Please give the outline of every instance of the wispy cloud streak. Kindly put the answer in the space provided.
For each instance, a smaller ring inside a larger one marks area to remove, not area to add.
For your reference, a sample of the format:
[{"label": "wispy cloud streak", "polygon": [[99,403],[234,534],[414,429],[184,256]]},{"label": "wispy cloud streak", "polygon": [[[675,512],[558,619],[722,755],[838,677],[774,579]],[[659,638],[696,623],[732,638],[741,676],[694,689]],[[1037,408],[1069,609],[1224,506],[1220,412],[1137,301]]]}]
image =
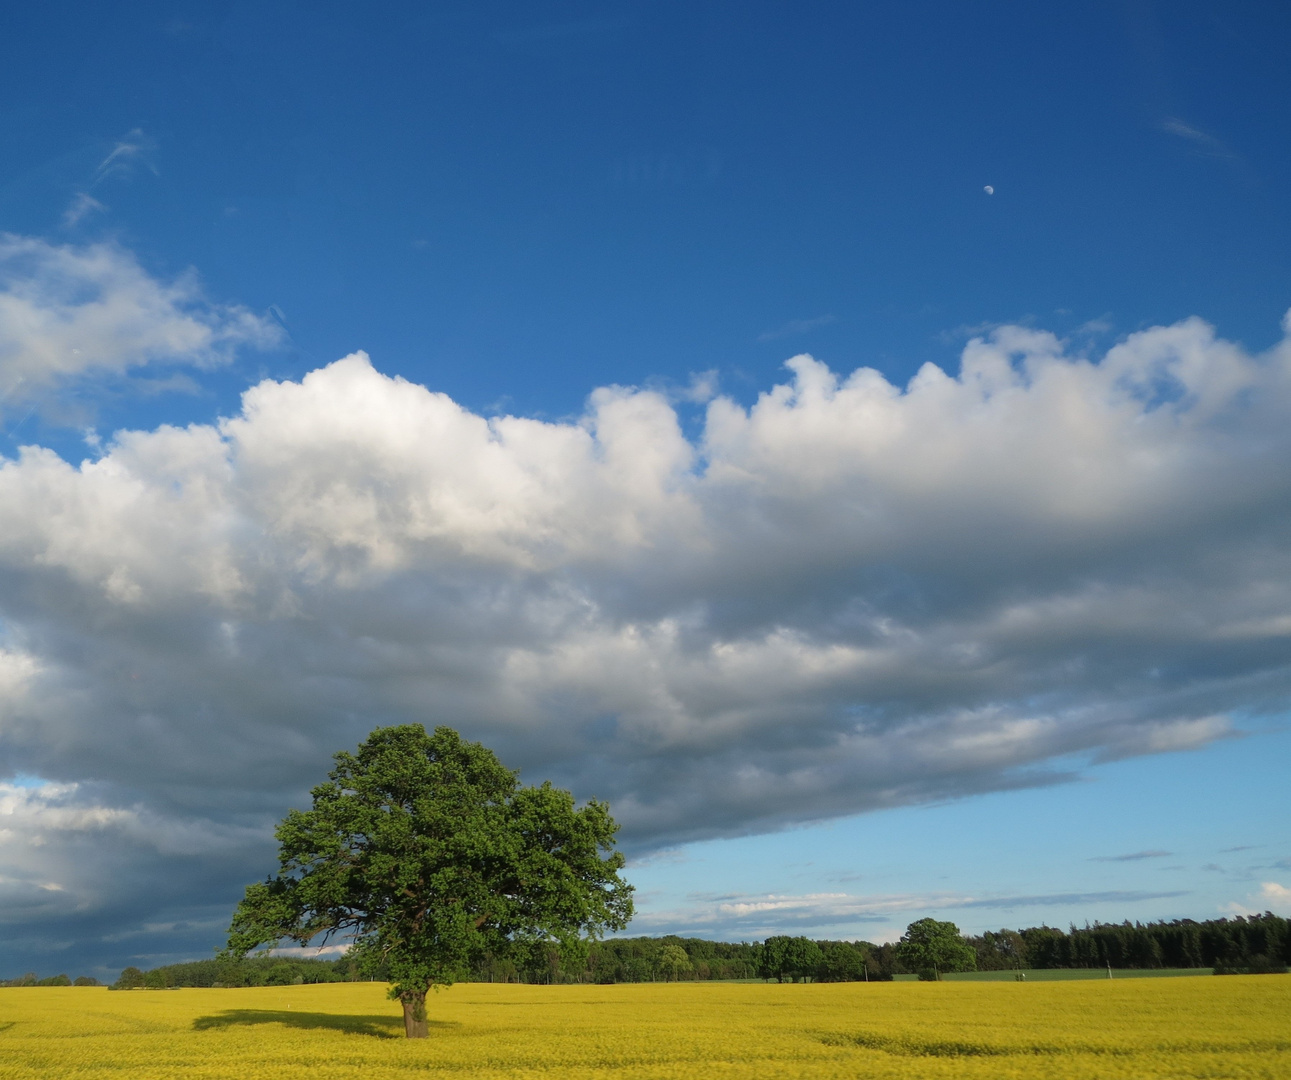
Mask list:
[{"label": "wispy cloud streak", "polygon": [[1137,852],[1112,856],[1100,856],[1094,857],[1089,861],[1108,862],[1131,862],[1157,858],[1168,857],[1174,853],[1162,850],[1146,850]]}]

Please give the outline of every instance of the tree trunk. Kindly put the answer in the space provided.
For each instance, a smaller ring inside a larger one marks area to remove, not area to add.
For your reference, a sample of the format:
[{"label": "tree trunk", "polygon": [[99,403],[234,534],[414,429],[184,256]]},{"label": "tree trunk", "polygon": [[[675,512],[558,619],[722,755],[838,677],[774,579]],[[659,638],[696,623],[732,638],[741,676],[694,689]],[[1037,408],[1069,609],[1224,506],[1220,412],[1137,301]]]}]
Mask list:
[{"label": "tree trunk", "polygon": [[428,1023],[425,1008],[425,992],[407,991],[400,996],[403,1007],[406,1038],[428,1038]]}]

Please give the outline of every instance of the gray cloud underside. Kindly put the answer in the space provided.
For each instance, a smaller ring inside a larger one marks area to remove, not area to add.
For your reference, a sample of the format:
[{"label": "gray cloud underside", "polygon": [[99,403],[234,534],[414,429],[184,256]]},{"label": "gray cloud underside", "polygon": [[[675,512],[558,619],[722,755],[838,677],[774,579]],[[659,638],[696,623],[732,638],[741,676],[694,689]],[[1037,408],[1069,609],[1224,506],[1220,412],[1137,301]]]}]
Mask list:
[{"label": "gray cloud underside", "polygon": [[246,392],[241,413],[214,425],[119,433],[99,458],[74,465],[37,446],[0,465],[0,750],[6,770],[50,779],[53,788],[6,788],[19,828],[0,828],[0,917],[27,928],[105,912],[182,909],[199,891],[165,879],[173,856],[203,867],[200,897],[228,896],[273,865],[267,828],[325,772],[330,755],[383,722],[451,723],[525,771],[610,800],[633,851],[902,804],[1063,780],[1083,762],[1196,747],[1233,732],[1234,716],[1284,708],[1291,683],[1291,345],[1252,357],[1196,319],[1135,334],[1098,359],[1067,355],[1052,335],[1006,326],[968,344],[956,377],[928,365],[903,389],[865,367],[842,379],[806,355],[789,361],[791,378],[746,409],[722,396],[709,403],[702,436],[688,442],[670,402],[653,391],[598,389],[577,422],[475,416],[439,393],[380,373],[359,353],[290,383],[265,382]]}]

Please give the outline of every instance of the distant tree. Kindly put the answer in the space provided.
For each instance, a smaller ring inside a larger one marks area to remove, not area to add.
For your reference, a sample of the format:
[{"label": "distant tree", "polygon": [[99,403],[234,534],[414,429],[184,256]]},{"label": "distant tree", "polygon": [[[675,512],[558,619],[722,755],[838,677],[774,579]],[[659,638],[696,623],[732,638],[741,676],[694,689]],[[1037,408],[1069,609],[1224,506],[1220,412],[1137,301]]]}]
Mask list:
[{"label": "distant tree", "polygon": [[[296,984],[298,973],[295,967],[290,962],[280,961],[271,966],[268,971],[264,973],[263,985],[270,986],[283,986]],[[303,977],[300,981],[303,983]]]},{"label": "distant tree", "polygon": [[231,922],[226,956],[240,957],[256,947],[289,937],[304,944],[319,935],[352,934],[361,964],[385,964],[393,983],[391,994],[402,1002],[407,1037],[427,1036],[426,991],[468,976],[471,961],[484,954],[523,953],[537,943],[568,944],[576,952],[580,935],[624,928],[632,914],[631,888],[619,876],[624,856],[612,850],[617,829],[606,805],[595,800],[577,809],[571,794],[548,785],[520,788],[516,775],[482,745],[464,741],[454,730],[441,726],[428,735],[420,724],[376,729],[354,754],[338,753],[328,781],[314,788],[312,810],[290,812],[275,831],[280,847],[280,875],[249,887]]},{"label": "distant tree", "polygon": [[656,963],[659,971],[668,980],[675,980],[692,971],[692,965],[686,951],[681,945],[674,943],[668,943],[663,945]]},{"label": "distant tree", "polygon": [[979,936],[968,937],[964,940],[975,950],[977,970],[1015,970],[1026,966],[1025,945],[1021,935],[1015,930],[1002,929],[997,932],[988,931]]},{"label": "distant tree", "polygon": [[632,956],[623,965],[623,980],[630,982],[644,982],[650,979],[652,971],[651,965],[643,956]]},{"label": "distant tree", "polygon": [[785,975],[785,953],[788,936],[770,936],[762,943],[757,956],[757,969],[759,977],[763,979],[775,979],[783,983]]},{"label": "distant tree", "polygon": [[62,986],[71,986],[73,981],[65,974],[60,974],[39,980],[37,985],[45,987]]},{"label": "distant tree", "polygon": [[861,949],[849,942],[841,941],[820,942],[822,960],[816,973],[816,978],[820,981],[836,982],[865,980],[867,974],[865,953]]},{"label": "distant tree", "polygon": [[169,972],[165,967],[150,970],[144,974],[144,983],[143,985],[145,989],[170,989]]},{"label": "distant tree", "polygon": [[885,943],[881,945],[876,945],[866,942],[859,943],[866,954],[866,978],[870,981],[892,981],[897,967],[896,948],[893,943]]},{"label": "distant tree", "polygon": [[143,988],[145,984],[145,973],[137,967],[129,966],[123,970],[117,981],[112,985],[112,989],[118,990],[123,989],[134,989]]},{"label": "distant tree", "polygon": [[1067,936],[1062,930],[1044,925],[1019,931],[1022,941],[1028,967],[1046,969],[1069,967],[1070,959],[1070,943]]},{"label": "distant tree", "polygon": [[910,924],[897,946],[897,955],[903,965],[919,973],[921,978],[939,979],[942,973],[974,970],[976,958],[973,948],[965,941],[954,923],[925,918]]},{"label": "distant tree", "polygon": [[765,979],[775,978],[779,983],[788,979],[797,982],[814,974],[822,961],[823,955],[819,946],[805,937],[794,937],[780,935],[767,938],[763,943],[759,961],[758,975]]},{"label": "distant tree", "polygon": [[100,984],[97,978],[86,976],[79,976],[74,981],[74,985],[78,987],[88,987],[99,986]]}]

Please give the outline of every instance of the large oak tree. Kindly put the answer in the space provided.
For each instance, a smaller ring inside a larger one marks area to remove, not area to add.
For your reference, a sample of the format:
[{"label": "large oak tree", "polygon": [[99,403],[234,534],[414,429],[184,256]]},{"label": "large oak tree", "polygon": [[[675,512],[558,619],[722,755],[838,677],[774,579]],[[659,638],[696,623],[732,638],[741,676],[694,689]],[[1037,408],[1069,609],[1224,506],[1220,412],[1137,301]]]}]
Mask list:
[{"label": "large oak tree", "polygon": [[313,789],[311,811],[291,810],[278,827],[280,874],[248,887],[231,923],[227,953],[237,956],[287,937],[303,944],[320,936],[351,935],[360,958],[390,971],[392,996],[402,1000],[407,1037],[427,1036],[426,991],[461,979],[473,957],[552,941],[576,949],[579,938],[625,927],[632,914],[632,888],[619,877],[624,857],[613,849],[617,827],[606,804],[593,800],[579,809],[570,793],[550,786],[520,787],[516,772],[503,766],[489,749],[441,726],[428,735],[420,724],[375,729],[355,754],[339,752],[327,781]]}]

